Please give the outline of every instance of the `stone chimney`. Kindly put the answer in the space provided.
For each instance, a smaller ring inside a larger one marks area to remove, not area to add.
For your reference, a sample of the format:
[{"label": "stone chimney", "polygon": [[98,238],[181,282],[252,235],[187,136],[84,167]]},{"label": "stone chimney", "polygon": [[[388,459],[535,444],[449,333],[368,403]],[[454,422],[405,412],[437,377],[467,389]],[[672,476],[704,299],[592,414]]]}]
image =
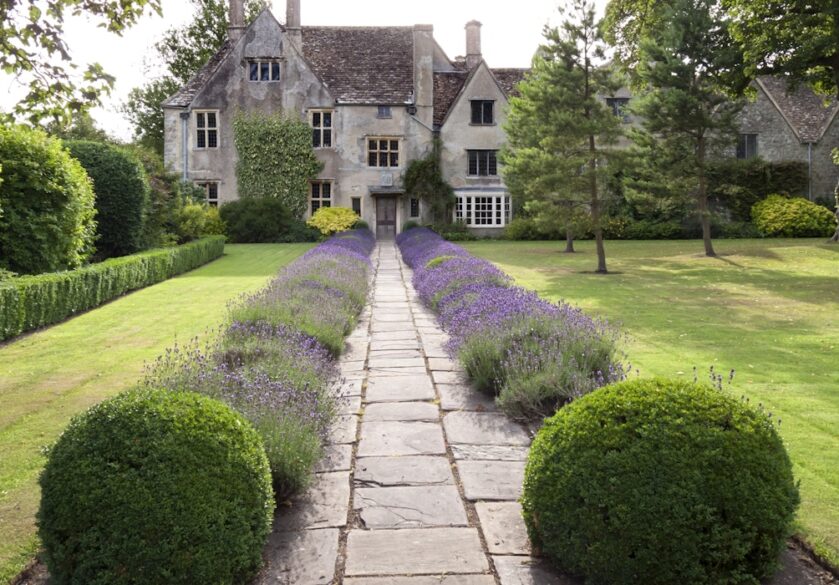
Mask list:
[{"label": "stone chimney", "polygon": [[236,42],[242,37],[245,29],[244,0],[230,0],[229,5],[229,20],[228,35],[231,41]]},{"label": "stone chimney", "polygon": [[467,23],[465,27],[466,31],[466,60],[467,68],[470,70],[479,64],[482,60],[481,37],[481,30],[482,24],[475,20]]},{"label": "stone chimney", "polygon": [[290,29],[300,29],[301,25],[301,4],[300,0],[287,0],[286,27]]},{"label": "stone chimney", "polygon": [[433,91],[434,47],[433,26],[418,24],[413,27],[413,33],[414,91],[414,105],[417,111],[415,115],[419,120],[430,127],[433,120]]}]

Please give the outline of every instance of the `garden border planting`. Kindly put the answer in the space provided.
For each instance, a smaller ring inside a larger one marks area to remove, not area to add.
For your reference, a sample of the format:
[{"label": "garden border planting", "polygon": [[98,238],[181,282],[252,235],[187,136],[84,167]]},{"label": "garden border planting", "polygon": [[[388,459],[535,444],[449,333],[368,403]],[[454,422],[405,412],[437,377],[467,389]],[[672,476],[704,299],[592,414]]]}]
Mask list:
[{"label": "garden border planting", "polygon": [[619,333],[606,322],[592,318],[566,303],[553,304],[540,298],[534,293],[514,285],[509,277],[489,262],[472,256],[464,249],[447,241],[427,228],[413,228],[397,236],[397,243],[405,261],[414,271],[413,283],[422,301],[437,313],[441,327],[450,335],[447,351],[462,363],[470,377],[480,390],[495,394],[500,407],[513,418],[530,419],[553,414],[558,407],[599,387],[624,379],[629,368],[620,362],[617,349]]},{"label": "garden border planting", "polygon": [[196,268],[220,257],[224,253],[225,237],[212,236],[174,248],[158,249],[120,258],[112,259],[71,271],[19,277],[0,282],[0,341],[11,338],[21,333],[60,322],[74,315],[93,308],[129,292],[155,284]]}]

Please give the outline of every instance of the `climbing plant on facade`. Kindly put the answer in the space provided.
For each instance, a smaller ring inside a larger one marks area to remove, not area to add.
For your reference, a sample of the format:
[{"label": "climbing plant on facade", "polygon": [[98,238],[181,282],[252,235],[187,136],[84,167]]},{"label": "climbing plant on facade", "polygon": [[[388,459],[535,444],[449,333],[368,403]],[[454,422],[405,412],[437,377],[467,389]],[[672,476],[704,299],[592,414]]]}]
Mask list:
[{"label": "climbing plant on facade", "polygon": [[429,208],[434,222],[445,222],[450,221],[450,211],[455,201],[454,190],[444,179],[440,170],[439,157],[440,142],[436,138],[433,150],[429,155],[424,158],[413,161],[409,166],[405,175],[405,188],[410,197],[421,199]]},{"label": "climbing plant on facade", "polygon": [[267,115],[256,113],[237,113],[233,122],[235,144],[238,156],[236,171],[239,197],[270,197],[279,199],[294,216],[302,217],[307,207],[309,183],[322,169],[322,163],[316,158],[311,142],[311,127],[301,120],[280,115]]}]

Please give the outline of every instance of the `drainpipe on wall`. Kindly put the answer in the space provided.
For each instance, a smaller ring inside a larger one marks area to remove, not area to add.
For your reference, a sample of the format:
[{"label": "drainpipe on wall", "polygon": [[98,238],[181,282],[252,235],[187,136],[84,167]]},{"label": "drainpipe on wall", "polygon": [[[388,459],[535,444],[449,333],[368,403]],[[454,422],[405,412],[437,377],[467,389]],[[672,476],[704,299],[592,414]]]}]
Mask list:
[{"label": "drainpipe on wall", "polygon": [[809,141],[808,146],[808,200],[812,201],[813,198],[812,193],[812,153],[813,143]]},{"label": "drainpipe on wall", "polygon": [[189,127],[190,112],[182,112],[180,115],[181,122],[182,140],[181,152],[182,160],[182,179],[184,182],[188,181],[188,173],[189,169],[188,160],[188,149]]}]

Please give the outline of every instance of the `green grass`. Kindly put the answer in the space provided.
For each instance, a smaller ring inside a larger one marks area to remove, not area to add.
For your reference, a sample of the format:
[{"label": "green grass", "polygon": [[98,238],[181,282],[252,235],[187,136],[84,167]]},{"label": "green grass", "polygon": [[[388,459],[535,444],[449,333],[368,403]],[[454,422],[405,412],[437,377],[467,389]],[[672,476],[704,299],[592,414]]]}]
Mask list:
[{"label": "green grass", "polygon": [[839,566],[839,246],[824,245],[823,240],[731,240],[714,242],[720,258],[705,258],[699,241],[645,242],[606,242],[611,276],[595,275],[596,259],[592,242],[579,242],[577,255],[562,254],[563,242],[477,242],[464,245],[471,252],[495,262],[521,284],[552,300],[563,299],[616,323],[630,336],[625,347],[630,363],[644,376],[658,375],[692,379],[694,366],[706,380],[709,365],[722,373],[737,369],[733,392],[746,395],[783,420],[780,428],[801,484],[802,501],[796,528],[806,541],[835,566]]},{"label": "green grass", "polygon": [[33,556],[38,547],[34,518],[39,500],[37,477],[44,463],[40,449],[54,440],[74,414],[127,388],[141,376],[144,362],[153,360],[177,339],[184,341],[220,325],[225,316],[227,303],[242,293],[258,289],[280,268],[310,248],[308,244],[287,245],[228,245],[224,257],[199,269],[129,295],[63,323],[0,345],[0,509],[0,583],[9,582]]}]

